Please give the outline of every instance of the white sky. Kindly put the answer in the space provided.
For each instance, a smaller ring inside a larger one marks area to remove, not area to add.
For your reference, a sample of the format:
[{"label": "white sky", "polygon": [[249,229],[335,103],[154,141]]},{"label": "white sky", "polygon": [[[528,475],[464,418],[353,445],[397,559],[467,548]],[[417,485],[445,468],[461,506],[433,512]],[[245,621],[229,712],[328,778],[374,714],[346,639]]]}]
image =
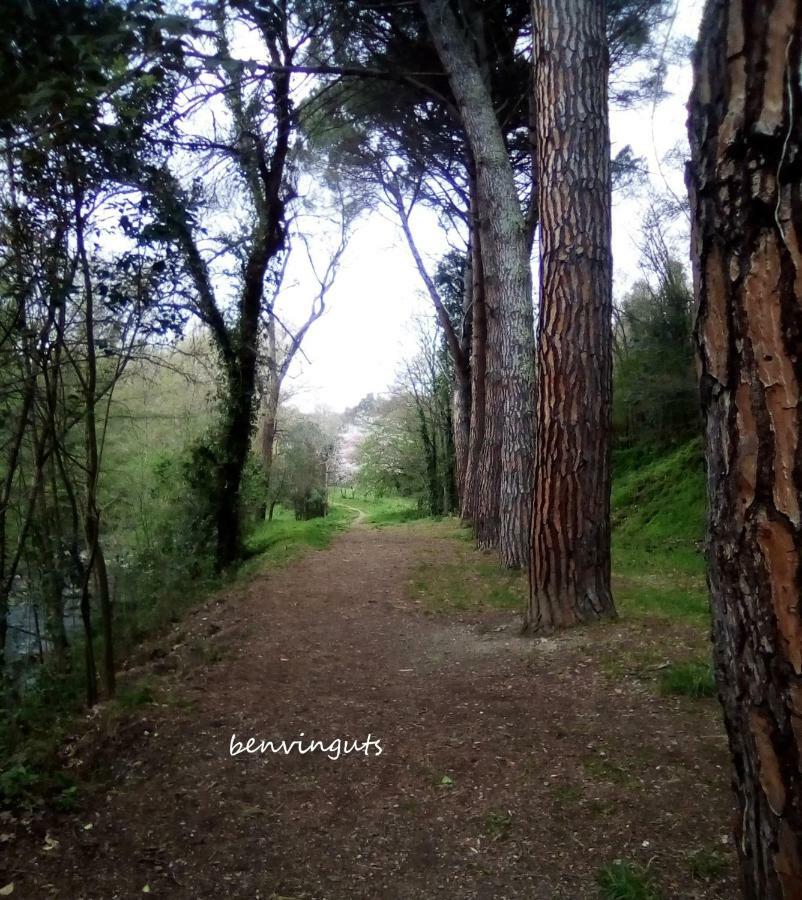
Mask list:
[{"label": "white sky", "polygon": [[[384,392],[392,383],[404,357],[415,351],[414,316],[431,314],[430,302],[423,296],[418,275],[401,234],[387,215],[376,210],[361,220],[344,257],[337,280],[328,297],[326,314],[311,329],[303,345],[306,359],[297,358],[288,378],[287,391],[292,404],[307,412],[323,405],[338,410],[355,405],[365,394]],[[647,162],[650,178],[656,189],[664,193],[667,187],[683,198],[685,193],[682,172],[659,160],[680,141],[686,148],[685,105],[691,86],[690,62],[671,68],[665,84],[671,95],[653,109],[650,103],[633,110],[611,110],[611,141],[614,154],[627,144]],[[638,276],[638,244],[648,190],[633,198],[614,197],[613,218],[614,295],[620,298]],[[434,269],[437,259],[448,249],[444,235],[439,231],[432,216],[421,210],[412,221],[420,246]],[[702,0],[679,0],[672,36],[695,38],[703,4]]]}]

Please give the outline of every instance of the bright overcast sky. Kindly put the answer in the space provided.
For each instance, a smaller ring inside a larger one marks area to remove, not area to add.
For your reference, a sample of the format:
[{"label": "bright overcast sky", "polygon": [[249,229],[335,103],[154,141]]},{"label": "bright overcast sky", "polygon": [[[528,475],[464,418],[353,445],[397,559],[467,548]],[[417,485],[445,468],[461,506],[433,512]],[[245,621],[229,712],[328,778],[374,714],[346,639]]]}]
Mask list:
[{"label": "bright overcast sky", "polygon": [[[431,314],[429,301],[422,296],[420,280],[402,236],[388,215],[378,211],[363,217],[351,241],[327,304],[327,313],[313,326],[303,346],[307,359],[297,359],[287,385],[290,403],[308,412],[321,405],[338,410],[355,405],[365,394],[384,392],[392,383],[405,356],[415,351],[414,317]],[[611,139],[614,154],[627,144],[647,163],[651,181],[662,194],[668,187],[681,197],[684,193],[682,171],[659,161],[679,142],[686,148],[685,104],[692,85],[689,61],[671,68],[665,84],[671,94],[654,109],[650,103],[629,111],[611,110]],[[648,191],[643,189],[636,198],[614,197],[613,216],[614,294],[619,298],[638,276],[638,242]],[[445,238],[425,212],[416,213],[415,231],[432,267],[447,248]],[[702,0],[680,0],[671,36],[695,38],[702,9]]]}]

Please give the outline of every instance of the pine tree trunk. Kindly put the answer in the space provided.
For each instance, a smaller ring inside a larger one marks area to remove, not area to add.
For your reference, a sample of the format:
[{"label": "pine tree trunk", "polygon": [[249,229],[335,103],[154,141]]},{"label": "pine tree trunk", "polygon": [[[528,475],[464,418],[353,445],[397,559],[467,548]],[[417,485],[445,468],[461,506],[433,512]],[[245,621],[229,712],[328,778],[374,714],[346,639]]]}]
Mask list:
[{"label": "pine tree trunk", "polygon": [[732,0],[713,0],[706,8],[695,58],[695,84],[688,109],[692,159],[687,175],[693,214],[692,248],[697,306],[696,338],[703,411],[705,415],[709,505],[708,559],[716,677],[734,764],[733,782],[740,809],[736,837],[744,895],[751,900],[802,899],[802,620],[799,605],[802,588],[802,453],[800,399],[802,382],[802,197],[800,191],[802,4],[797,0],[759,0],[746,7]]},{"label": "pine tree trunk", "polygon": [[484,299],[484,281],[481,257],[481,240],[478,229],[478,211],[475,196],[475,188],[472,183],[471,196],[471,238],[472,312],[471,355],[471,401],[470,426],[461,509],[461,517],[464,522],[476,524],[479,507],[479,471],[485,431],[485,407],[486,353],[486,317]]},{"label": "pine tree trunk", "polygon": [[530,572],[530,600],[525,626],[530,631],[544,631],[615,615],[610,586],[610,527],[609,518],[612,327],[611,187],[607,92],[608,53],[606,44],[604,3],[599,0],[541,0],[534,4],[539,209],[541,226],[537,404],[538,439],[535,456],[535,481]]},{"label": "pine tree trunk", "polygon": [[467,466],[470,428],[470,412],[471,408],[470,393],[470,377],[466,380],[455,376],[452,394],[450,419],[452,424],[452,434],[451,441],[454,452],[454,468],[457,496],[460,504],[464,493],[465,479]]},{"label": "pine tree trunk", "polygon": [[485,439],[480,478],[480,504],[475,523],[479,544],[486,547],[498,542],[503,564],[520,567],[528,560],[534,438],[533,405],[534,383],[534,345],[531,277],[525,226],[516,189],[512,167],[491,96],[481,72],[447,0],[420,0],[433,40],[455,96],[475,164],[487,319],[486,401]]},{"label": "pine tree trunk", "polygon": [[487,549],[497,548],[499,542],[500,522],[501,451],[503,428],[503,389],[499,361],[499,341],[498,312],[492,284],[485,279],[483,293],[485,322],[484,433],[478,461],[478,494],[473,525],[478,548]]}]

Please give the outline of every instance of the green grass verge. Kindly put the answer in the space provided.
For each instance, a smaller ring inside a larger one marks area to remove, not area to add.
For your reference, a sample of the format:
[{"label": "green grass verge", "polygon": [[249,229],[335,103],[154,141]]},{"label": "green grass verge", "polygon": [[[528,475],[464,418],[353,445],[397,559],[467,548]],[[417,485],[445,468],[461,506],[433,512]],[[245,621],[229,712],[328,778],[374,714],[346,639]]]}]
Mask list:
[{"label": "green grass verge", "polygon": [[661,670],[659,678],[659,689],[661,694],[685,696],[697,699],[705,697],[712,697],[716,695],[716,687],[712,667],[708,662],[692,662],[673,664]]},{"label": "green grass verge", "polygon": [[364,514],[366,523],[378,526],[401,524],[428,518],[427,514],[420,506],[415,498],[401,497],[382,497],[378,498],[372,495],[355,494],[349,497],[338,497],[333,493],[331,502],[358,509]]},{"label": "green grass verge", "polygon": [[[412,598],[419,600],[427,611],[437,613],[500,610],[523,611],[528,593],[527,577],[525,572],[507,570],[499,564],[495,553],[488,551],[475,551],[471,542],[460,540],[455,543],[455,557],[444,560],[440,554],[421,560],[410,583]],[[438,535],[445,534],[450,537],[463,538],[468,531],[455,524],[444,523],[437,525]]]},{"label": "green grass verge", "polygon": [[[709,622],[709,608],[704,577],[704,557],[701,549],[705,516],[704,474],[700,442],[695,440],[668,452],[639,448],[616,454],[612,498],[613,544],[613,588],[617,609],[622,618],[641,617],[666,619],[704,626]],[[430,609],[462,611],[481,608],[522,609],[527,595],[526,574],[508,572],[496,565],[494,554],[478,554],[466,548],[455,562],[439,560],[422,562],[413,583],[413,592]],[[369,521],[382,523],[419,517],[411,500],[372,500],[357,498],[346,501],[366,511]],[[470,532],[461,528],[452,535],[472,544]]]},{"label": "green grass verge", "polygon": [[[276,507],[273,519],[259,524],[251,533],[245,541],[246,558],[259,557],[259,567],[278,567],[298,557],[307,549],[326,549],[335,535],[345,529],[356,517],[357,513],[338,504],[332,504],[328,516],[302,521],[296,520],[293,513],[281,507]],[[253,574],[253,566],[246,563],[238,574],[246,577]]]},{"label": "green grass verge", "polygon": [[621,862],[614,862],[603,867],[598,873],[597,880],[603,900],[662,900],[663,895],[658,888],[652,874],[648,868]]},{"label": "green grass verge", "polygon": [[648,451],[641,448],[617,454],[614,460],[612,502],[614,595],[619,613],[624,617],[645,615],[684,620],[702,624],[710,620],[704,573],[705,563],[701,547],[706,513],[703,461],[700,440],[694,440],[669,452]]}]

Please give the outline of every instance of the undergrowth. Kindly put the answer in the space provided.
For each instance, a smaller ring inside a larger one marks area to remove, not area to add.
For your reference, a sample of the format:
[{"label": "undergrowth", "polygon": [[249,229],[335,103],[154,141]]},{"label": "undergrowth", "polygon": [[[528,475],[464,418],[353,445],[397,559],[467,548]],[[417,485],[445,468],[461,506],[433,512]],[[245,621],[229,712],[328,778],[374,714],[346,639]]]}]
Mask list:
[{"label": "undergrowth", "polygon": [[[0,808],[32,809],[43,804],[66,811],[78,801],[73,781],[62,770],[59,752],[67,730],[84,708],[83,644],[77,639],[62,670],[50,665],[40,666],[24,684],[7,688],[0,725]],[[229,580],[251,577],[258,570],[280,567],[297,558],[309,549],[322,549],[355,518],[356,512],[334,505],[327,517],[296,522],[293,514],[277,507],[273,521],[260,523],[245,540],[246,559],[239,568],[224,577],[198,577],[190,589],[169,584],[161,591],[147,592],[148,580],[140,579],[141,594],[117,605],[115,650],[121,660],[147,637],[163,632]],[[121,685],[111,708],[114,713],[123,715],[154,700],[151,684]]]},{"label": "undergrowth", "polygon": [[598,873],[597,880],[603,900],[662,900],[663,896],[656,884],[654,877],[649,868],[617,861],[603,867]]}]

